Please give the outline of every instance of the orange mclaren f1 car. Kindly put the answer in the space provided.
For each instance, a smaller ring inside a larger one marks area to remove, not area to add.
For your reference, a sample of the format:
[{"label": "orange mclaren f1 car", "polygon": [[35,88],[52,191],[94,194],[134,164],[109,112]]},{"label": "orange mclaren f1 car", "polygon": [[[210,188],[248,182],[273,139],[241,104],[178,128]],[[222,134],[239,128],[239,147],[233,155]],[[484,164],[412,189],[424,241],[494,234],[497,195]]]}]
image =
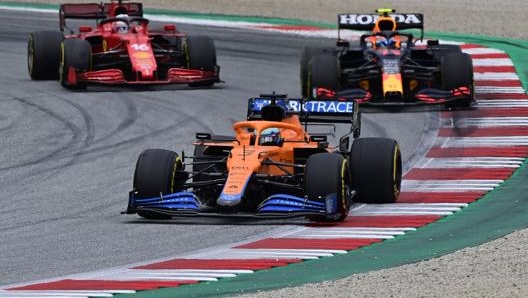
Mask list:
[{"label": "orange mclaren f1 car", "polygon": [[[301,88],[303,96],[311,98],[337,97],[348,97],[357,99],[360,104],[371,105],[405,105],[428,104],[444,104],[448,107],[468,107],[474,102],[473,65],[470,55],[463,53],[458,45],[446,44],[439,44],[438,40],[430,40],[425,44],[418,44],[411,33],[403,31],[407,29],[419,29],[421,33],[418,40],[423,41],[423,15],[418,13],[396,13],[391,9],[379,9],[376,14],[338,14],[338,34],[337,47],[306,47],[302,54],[300,64]],[[341,31],[346,29],[370,32],[361,35],[358,42],[352,43],[342,38]]]},{"label": "orange mclaren f1 car", "polygon": [[[117,1],[107,3],[62,4],[59,11],[60,21],[60,31],[38,31],[30,34],[28,44],[28,69],[30,77],[35,80],[58,79],[63,87],[71,89],[84,89],[88,84],[126,85],[188,84],[192,86],[210,86],[219,81],[219,67],[216,62],[216,53],[213,40],[206,36],[187,36],[177,30],[174,24],[165,25],[160,29],[150,29],[149,20],[143,17],[142,3]],[[96,19],[96,27],[80,26],[77,34],[65,24],[67,19]]]},{"label": "orange mclaren f1 car", "polygon": [[[134,214],[150,219],[163,219],[182,216],[205,216],[279,218],[300,216],[319,221],[343,221],[347,216],[352,202],[375,203],[391,203],[397,200],[400,190],[402,170],[399,146],[395,140],[386,138],[360,138],[360,116],[357,103],[353,100],[319,100],[287,99],[285,95],[271,94],[249,99],[247,120],[234,123],[233,128],[235,133],[234,137],[216,137],[208,133],[196,133],[194,156],[179,155],[173,151],[161,149],[148,149],[141,153],[136,164],[132,190],[129,194],[128,209],[123,213]],[[334,147],[329,145],[327,134],[308,134],[308,127],[325,125],[334,126],[338,123],[350,124],[350,128]]]}]

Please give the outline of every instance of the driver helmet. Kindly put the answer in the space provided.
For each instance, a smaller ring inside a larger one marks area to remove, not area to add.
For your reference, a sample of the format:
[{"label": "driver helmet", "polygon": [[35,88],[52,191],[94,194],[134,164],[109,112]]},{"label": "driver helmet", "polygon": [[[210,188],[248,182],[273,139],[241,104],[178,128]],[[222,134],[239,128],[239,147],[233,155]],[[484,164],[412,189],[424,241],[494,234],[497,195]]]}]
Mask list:
[{"label": "driver helmet", "polygon": [[382,38],[379,42],[378,46],[389,48],[395,48],[397,43],[395,38],[391,37],[392,38]]},{"label": "driver helmet", "polygon": [[[124,21],[119,20],[115,22],[114,21],[113,28],[114,32],[121,33],[127,33],[129,28],[128,29],[128,24]],[[116,16],[116,18],[120,18],[122,19],[130,17],[126,14],[120,14]]]},{"label": "driver helmet", "polygon": [[379,47],[383,47],[390,48],[395,47],[396,43],[396,41],[393,37],[389,38],[381,37],[376,40],[376,46]]},{"label": "driver helmet", "polygon": [[113,25],[113,31],[119,33],[127,33],[128,31],[128,25],[123,21],[115,21]]},{"label": "driver helmet", "polygon": [[280,130],[277,128],[267,128],[262,131],[260,135],[259,142],[260,145],[268,145],[274,146],[272,145],[278,146],[281,144],[282,140],[280,134]]}]

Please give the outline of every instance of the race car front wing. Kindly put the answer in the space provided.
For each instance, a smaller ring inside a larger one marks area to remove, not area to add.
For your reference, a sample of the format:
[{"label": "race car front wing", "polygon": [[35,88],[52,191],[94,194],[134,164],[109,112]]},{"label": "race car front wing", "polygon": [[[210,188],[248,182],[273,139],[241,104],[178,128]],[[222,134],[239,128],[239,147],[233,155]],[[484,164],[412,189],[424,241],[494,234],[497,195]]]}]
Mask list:
[{"label": "race car front wing", "polygon": [[330,219],[340,215],[338,213],[338,199],[336,194],[329,194],[322,200],[313,200],[286,194],[274,194],[264,200],[258,207],[255,213],[223,213],[207,208],[203,208],[197,196],[191,192],[180,192],[148,198],[136,198],[137,194],[134,190],[129,193],[129,203],[125,214],[134,214],[140,211],[147,211],[156,213],[162,215],[167,215],[175,217],[188,216],[229,217],[281,218],[290,217],[303,217],[316,216]]},{"label": "race car front wing", "polygon": [[220,82],[219,75],[219,67],[213,71],[207,71],[195,69],[177,68],[170,68],[167,72],[167,79],[163,80],[153,79],[146,79],[144,80],[138,77],[136,80],[127,80],[122,70],[118,69],[109,69],[81,72],[77,72],[74,68],[70,68],[68,74],[68,83],[74,85],[80,82],[90,84],[117,85],[152,85],[175,84],[184,84],[206,82]]},{"label": "race car front wing", "polygon": [[369,92],[359,88],[354,88],[337,91],[321,88],[314,88],[313,92],[317,99],[334,98],[352,98],[360,104],[364,106],[374,106],[417,105],[427,105],[444,104],[455,101],[468,99],[472,99],[472,89],[468,86],[461,86],[452,90],[445,90],[430,88],[426,88],[419,91],[411,98],[406,98],[404,97],[396,99],[392,98],[376,98]]}]

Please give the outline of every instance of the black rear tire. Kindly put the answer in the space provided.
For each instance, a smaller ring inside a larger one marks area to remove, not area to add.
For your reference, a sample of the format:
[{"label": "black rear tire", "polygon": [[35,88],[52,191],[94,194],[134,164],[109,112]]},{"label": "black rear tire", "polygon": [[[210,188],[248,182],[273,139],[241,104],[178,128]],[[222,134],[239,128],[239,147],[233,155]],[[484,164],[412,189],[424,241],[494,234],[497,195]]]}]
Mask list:
[{"label": "black rear tire", "polygon": [[336,56],[323,54],[324,55],[316,55],[310,60],[306,87],[308,92],[307,97],[311,99],[316,97],[313,93],[313,88],[323,88],[335,91],[337,91],[338,87],[339,77],[339,62]]},{"label": "black rear tire", "polygon": [[[327,195],[336,193],[338,197],[338,218],[329,219],[332,221],[343,221],[348,215],[350,205],[350,201],[351,178],[348,164],[348,160],[341,155],[336,153],[318,153],[310,156],[306,163],[304,177],[304,190],[307,197],[312,200],[319,200],[324,202]],[[326,221],[330,220],[322,216],[318,216],[313,218],[315,220]]]},{"label": "black rear tire", "polygon": [[38,31],[30,33],[28,40],[27,56],[28,68],[28,73],[31,79],[36,80],[57,80],[59,77],[60,51],[63,38],[62,32],[56,31]]},{"label": "black rear tire", "polygon": [[332,48],[326,47],[304,47],[304,48],[301,54],[300,63],[300,72],[301,94],[306,99],[311,92],[308,88],[307,83],[309,67],[309,63],[313,56],[323,54],[332,54],[336,51]]},{"label": "black rear tire", "polygon": [[431,46],[432,51],[433,49],[434,56],[437,61],[441,61],[443,57],[449,54],[461,54],[462,52],[461,48],[457,45],[447,44],[438,44],[440,45]]},{"label": "black rear tire", "polygon": [[[217,65],[216,52],[214,42],[210,37],[206,36],[189,36],[186,40],[185,46],[185,50],[187,57],[187,65],[189,69],[197,69],[205,71],[214,71]],[[211,86],[216,82],[212,81],[202,82],[190,83],[189,86],[194,87]]]},{"label": "black rear tire", "polygon": [[92,54],[90,42],[82,39],[72,38],[70,39],[66,39],[62,42],[61,53],[61,61],[59,69],[60,77],[60,83],[64,88],[71,89],[85,89],[87,85],[81,82],[73,83],[68,82],[68,74],[70,67],[74,68],[77,71],[87,71],[91,70],[91,66]]},{"label": "black rear tire", "polygon": [[[134,175],[133,188],[137,193],[137,197],[142,198],[147,198],[170,194],[178,191],[178,180],[177,171],[182,169],[182,162],[178,154],[172,151],[161,149],[147,149],[141,153],[137,161]],[[146,211],[138,211],[138,215],[145,218],[152,219],[168,219],[170,216],[161,215]]]},{"label": "black rear tire", "polygon": [[471,96],[468,98],[461,99],[447,103],[447,107],[465,108],[470,106],[474,98],[473,73],[473,66],[471,56],[466,53],[449,53],[442,57],[441,63],[442,79],[442,89],[447,90],[452,90],[459,87],[466,86],[470,88]]},{"label": "black rear tire", "polygon": [[352,176],[352,184],[356,191],[353,201],[364,203],[392,203],[396,202],[400,192],[401,184],[402,168],[401,155],[398,143],[395,140],[386,138],[358,138],[353,142],[351,150],[350,164]]}]

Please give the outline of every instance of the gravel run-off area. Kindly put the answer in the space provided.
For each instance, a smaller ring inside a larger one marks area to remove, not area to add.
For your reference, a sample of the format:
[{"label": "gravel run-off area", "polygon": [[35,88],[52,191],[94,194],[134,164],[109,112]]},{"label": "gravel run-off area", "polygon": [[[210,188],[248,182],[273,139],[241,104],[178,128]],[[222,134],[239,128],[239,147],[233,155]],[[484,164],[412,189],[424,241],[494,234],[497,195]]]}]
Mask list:
[{"label": "gravel run-off area", "polygon": [[[240,297],[287,297],[291,298],[326,297],[528,297],[528,230],[521,230],[482,245],[461,250],[448,255],[420,262],[362,274],[357,274],[339,280],[244,295]],[[425,0],[390,1],[294,0],[186,0],[143,1],[146,8],[163,8],[180,11],[233,15],[260,16],[298,19],[331,23],[335,22],[337,14],[345,12],[373,12],[376,8],[385,7],[395,8],[398,12],[414,12],[425,13],[425,31],[447,32],[504,37],[528,40],[528,21],[523,10],[527,7],[527,0],[439,0],[435,1]],[[61,3],[61,1],[18,1],[21,2]]]}]

